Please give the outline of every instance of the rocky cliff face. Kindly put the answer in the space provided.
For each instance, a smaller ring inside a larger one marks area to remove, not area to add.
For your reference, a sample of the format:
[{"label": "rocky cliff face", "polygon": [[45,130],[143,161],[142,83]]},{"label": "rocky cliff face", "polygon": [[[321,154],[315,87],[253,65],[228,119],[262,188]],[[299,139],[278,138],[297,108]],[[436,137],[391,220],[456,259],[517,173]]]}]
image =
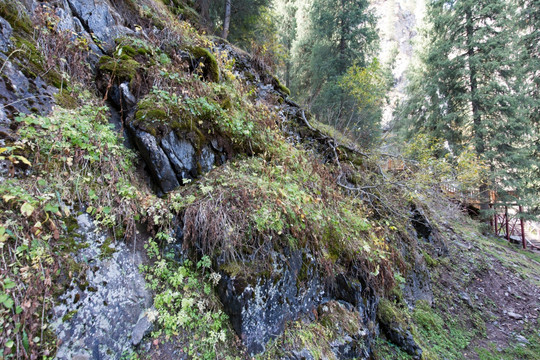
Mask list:
[{"label": "rocky cliff face", "polygon": [[[449,257],[452,249],[438,227],[444,221],[429,212],[429,206],[393,190],[395,199],[383,200],[365,190],[363,181],[385,176],[371,158],[350,144],[343,144],[320,130],[310,115],[289,98],[288,90],[255,58],[222,40],[201,36],[185,19],[190,4],[182,2],[79,0],[13,2],[0,0],[0,56],[3,60],[1,81],[0,144],[10,156],[1,158],[9,169],[0,174],[6,182],[3,208],[18,219],[28,238],[50,241],[50,255],[61,263],[47,279],[46,292],[57,282],[55,297],[43,302],[41,322],[51,323],[48,343],[31,324],[2,344],[5,354],[26,357],[55,353],[58,359],[146,358],[219,358],[248,357],[294,359],[364,359],[396,355],[419,359],[430,348],[429,337],[419,331],[442,295],[433,280],[435,267]],[[415,17],[402,6],[389,26],[403,56],[409,57]],[[138,171],[119,158],[130,156],[101,120],[105,113],[139,157]],[[7,218],[0,218],[0,239],[14,249],[18,246]],[[81,85],[94,89],[104,100],[100,103],[80,97]],[[62,183],[43,198],[48,180]],[[90,136],[92,125],[101,124],[99,141]],[[62,128],[72,121],[75,113],[82,128]],[[50,48],[72,57],[61,60],[51,55]],[[385,339],[399,347],[388,355]],[[416,317],[418,304],[422,304],[424,318]],[[33,27],[50,29],[42,33],[32,31]],[[43,117],[19,117],[24,114],[39,114]],[[19,309],[26,311],[23,299]]]},{"label": "rocky cliff face", "polygon": [[[381,42],[380,46],[381,48],[379,56],[382,63],[389,64],[391,67],[394,80],[394,86],[389,95],[389,103],[384,111],[383,126],[389,124],[392,119],[392,114],[395,109],[396,103],[403,99],[405,88],[407,84],[406,72],[413,59],[415,48],[415,43],[419,41],[418,34],[422,27],[423,21],[425,14],[425,0],[377,0],[371,2],[371,7],[379,19],[377,27]],[[418,43],[416,46],[418,50]]]}]

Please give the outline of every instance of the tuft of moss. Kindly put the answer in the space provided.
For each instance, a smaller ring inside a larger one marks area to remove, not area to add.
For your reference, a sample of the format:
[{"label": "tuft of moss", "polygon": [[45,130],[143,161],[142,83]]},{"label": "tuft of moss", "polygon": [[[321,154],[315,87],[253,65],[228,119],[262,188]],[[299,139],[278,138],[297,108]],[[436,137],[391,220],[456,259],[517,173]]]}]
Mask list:
[{"label": "tuft of moss", "polygon": [[138,38],[128,37],[121,37],[114,40],[117,45],[116,55],[126,55],[130,57],[134,57],[138,54],[141,55],[145,55],[152,56],[157,50],[150,44],[146,41]]},{"label": "tuft of moss", "polygon": [[201,47],[193,47],[189,49],[189,51],[195,59],[203,59],[203,63],[205,68],[204,71],[204,76],[209,80],[215,82],[220,82],[220,73],[219,66],[215,57],[208,49]]},{"label": "tuft of moss", "polygon": [[407,327],[407,323],[405,315],[399,310],[393,302],[387,299],[382,299],[379,304],[377,310],[377,318],[381,323],[389,325],[395,323],[397,323],[401,328],[406,329]]},{"label": "tuft of moss", "polygon": [[116,251],[115,248],[111,247],[112,244],[113,246],[113,239],[112,237],[108,237],[103,243],[100,248],[101,249],[99,257],[102,260],[110,258]]},{"label": "tuft of moss", "polygon": [[157,108],[148,108],[140,106],[139,105],[139,110],[137,111],[135,115],[135,119],[138,121],[143,121],[147,119],[150,121],[154,121],[157,120],[162,121],[166,121],[170,118],[169,117],[165,111],[161,109]]},{"label": "tuft of moss", "polygon": [[72,92],[65,89],[62,90],[55,95],[55,100],[56,104],[66,109],[76,109],[79,105],[79,103],[77,97],[72,94]]},{"label": "tuft of moss", "polygon": [[291,93],[289,89],[281,83],[279,79],[273,75],[272,74],[273,81],[273,85],[275,89],[279,91],[288,96],[290,96]]},{"label": "tuft of moss", "polygon": [[78,310],[76,309],[77,310],[73,310],[65,314],[62,318],[62,322],[66,322],[72,319],[75,314],[77,314]]},{"label": "tuft of moss", "polygon": [[[125,45],[121,47],[119,51],[121,50],[122,52],[122,54],[124,54],[130,57],[134,57],[138,52],[138,50],[135,50],[132,46],[128,45]],[[141,50],[145,50],[143,49],[138,49]]]},{"label": "tuft of moss", "polygon": [[117,76],[121,80],[127,80],[131,81],[135,76],[138,70],[142,65],[128,56],[123,56],[119,59],[114,59],[111,57],[106,55],[101,57],[98,65],[100,70],[111,73],[111,74]]},{"label": "tuft of moss", "polygon": [[422,253],[425,261],[428,266],[433,268],[439,265],[439,262],[436,260],[426,252],[427,251],[422,250]]}]

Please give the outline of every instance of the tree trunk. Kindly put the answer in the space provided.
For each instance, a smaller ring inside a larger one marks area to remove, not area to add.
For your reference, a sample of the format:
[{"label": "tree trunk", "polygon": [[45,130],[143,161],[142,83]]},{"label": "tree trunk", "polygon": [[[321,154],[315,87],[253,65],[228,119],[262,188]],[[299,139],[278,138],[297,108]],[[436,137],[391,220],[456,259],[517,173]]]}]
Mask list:
[{"label": "tree trunk", "polygon": [[210,11],[209,13],[210,5],[210,0],[198,0],[197,2],[198,6],[201,16],[201,21],[203,26],[208,27],[209,27],[211,21],[210,18]]},{"label": "tree trunk", "polygon": [[[290,57],[287,57],[285,61],[285,84],[287,88],[290,88],[290,78],[291,66],[291,62]],[[287,40],[286,48],[287,50],[287,54],[290,56],[291,53],[292,43],[291,41]]]},{"label": "tree trunk", "polygon": [[[466,19],[467,52],[468,56],[470,94],[473,120],[473,131],[475,150],[478,156],[482,158],[485,152],[485,140],[483,134],[483,127],[478,97],[477,69],[474,60],[474,49],[473,38],[474,34],[472,10],[469,6],[465,11]],[[489,209],[490,198],[488,186],[483,182],[479,187],[479,195],[481,216],[484,220],[489,221],[489,217],[487,213]]]},{"label": "tree trunk", "polygon": [[344,66],[345,64],[346,41],[346,38],[348,30],[346,26],[345,1],[347,0],[341,0],[341,4],[340,25],[340,33],[339,52],[341,64],[339,65]]},{"label": "tree trunk", "polygon": [[224,23],[222,37],[225,39],[227,39],[229,32],[230,23],[231,15],[231,0],[226,0],[225,9]]}]

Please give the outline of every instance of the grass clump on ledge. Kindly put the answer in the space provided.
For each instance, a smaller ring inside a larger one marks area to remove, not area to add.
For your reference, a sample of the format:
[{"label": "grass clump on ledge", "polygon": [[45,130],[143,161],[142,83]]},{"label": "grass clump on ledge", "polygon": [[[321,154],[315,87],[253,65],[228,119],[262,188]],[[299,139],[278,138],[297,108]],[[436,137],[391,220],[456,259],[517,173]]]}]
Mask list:
[{"label": "grass clump on ledge", "polygon": [[335,183],[327,167],[317,162],[306,153],[285,142],[278,132],[268,134],[266,152],[258,156],[233,161],[225,167],[215,170],[199,183],[198,189],[191,187],[181,190],[187,197],[189,193],[199,199],[185,208],[185,247],[198,248],[211,257],[218,256],[225,264],[234,263],[236,267],[244,263],[254,267],[250,271],[264,273],[268,271],[266,259],[270,251],[306,249],[315,255],[322,273],[329,278],[338,273],[354,273],[369,277],[371,282],[380,290],[393,284],[393,278],[386,261],[388,248],[383,240],[372,231],[374,224],[367,218],[364,206],[360,200],[343,195]]}]

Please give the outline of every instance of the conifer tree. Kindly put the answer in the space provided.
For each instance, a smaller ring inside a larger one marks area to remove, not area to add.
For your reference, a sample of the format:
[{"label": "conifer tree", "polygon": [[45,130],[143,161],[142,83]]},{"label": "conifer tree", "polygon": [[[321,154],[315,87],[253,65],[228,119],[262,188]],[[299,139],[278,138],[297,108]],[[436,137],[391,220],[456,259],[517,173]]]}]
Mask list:
[{"label": "conifer tree", "polygon": [[446,140],[452,153],[458,154],[464,146],[472,145],[478,155],[488,163],[490,181],[479,185],[482,209],[486,210],[489,202],[488,186],[498,192],[501,202],[515,202],[516,198],[524,200],[528,189],[525,174],[538,165],[539,159],[531,156],[530,132],[533,126],[531,117],[521,103],[526,82],[520,69],[521,61],[519,57],[521,45],[514,30],[517,10],[513,3],[501,0],[465,0],[459,1],[435,0],[428,5],[428,19],[431,25],[428,36],[429,47],[423,57],[422,74],[412,79],[408,101],[404,104],[402,116],[407,118],[410,132],[421,131]]},{"label": "conifer tree", "polygon": [[201,14],[203,24],[216,34],[226,37],[231,42],[247,48],[250,44],[251,40],[255,37],[254,32],[259,25],[266,10],[271,5],[271,0],[197,0],[197,4]]},{"label": "conifer tree", "polygon": [[[520,35],[520,68],[523,72],[522,80],[523,86],[522,97],[520,100],[523,116],[528,118],[530,129],[528,135],[528,140],[530,144],[530,155],[532,159],[540,159],[540,0],[518,0],[519,7],[516,33]],[[522,172],[525,184],[528,190],[528,204],[533,212],[540,213],[540,165],[537,163],[533,163],[528,170]]]},{"label": "conifer tree", "polygon": [[360,66],[364,66],[370,47],[377,36],[374,31],[374,19],[367,10],[369,4],[367,0],[314,0],[309,10],[309,28],[305,32],[304,39],[300,39],[300,45],[308,46],[309,50],[305,53],[299,50],[295,55],[296,62],[308,64],[301,74],[309,84],[308,95],[308,100],[313,106],[315,112],[344,101],[343,92],[338,85],[339,77],[345,73],[349,67],[356,63]]},{"label": "conifer tree", "polygon": [[279,39],[285,51],[284,67],[283,72],[285,83],[287,87],[290,87],[291,78],[292,56],[292,47],[297,35],[297,22],[296,18],[298,7],[298,0],[276,0],[275,4],[277,16],[277,27],[279,35]]},{"label": "conifer tree", "polygon": [[298,30],[299,35],[293,46],[293,59],[291,87],[292,92],[321,119],[329,118],[334,123],[348,123],[357,124],[363,120],[356,106],[356,100],[340,85],[342,78],[353,65],[361,67],[366,66],[374,49],[377,37],[375,31],[375,18],[368,10],[369,2],[365,0],[313,0],[304,3],[304,9],[299,13],[305,17],[297,20],[299,24],[304,23],[304,27]]}]

